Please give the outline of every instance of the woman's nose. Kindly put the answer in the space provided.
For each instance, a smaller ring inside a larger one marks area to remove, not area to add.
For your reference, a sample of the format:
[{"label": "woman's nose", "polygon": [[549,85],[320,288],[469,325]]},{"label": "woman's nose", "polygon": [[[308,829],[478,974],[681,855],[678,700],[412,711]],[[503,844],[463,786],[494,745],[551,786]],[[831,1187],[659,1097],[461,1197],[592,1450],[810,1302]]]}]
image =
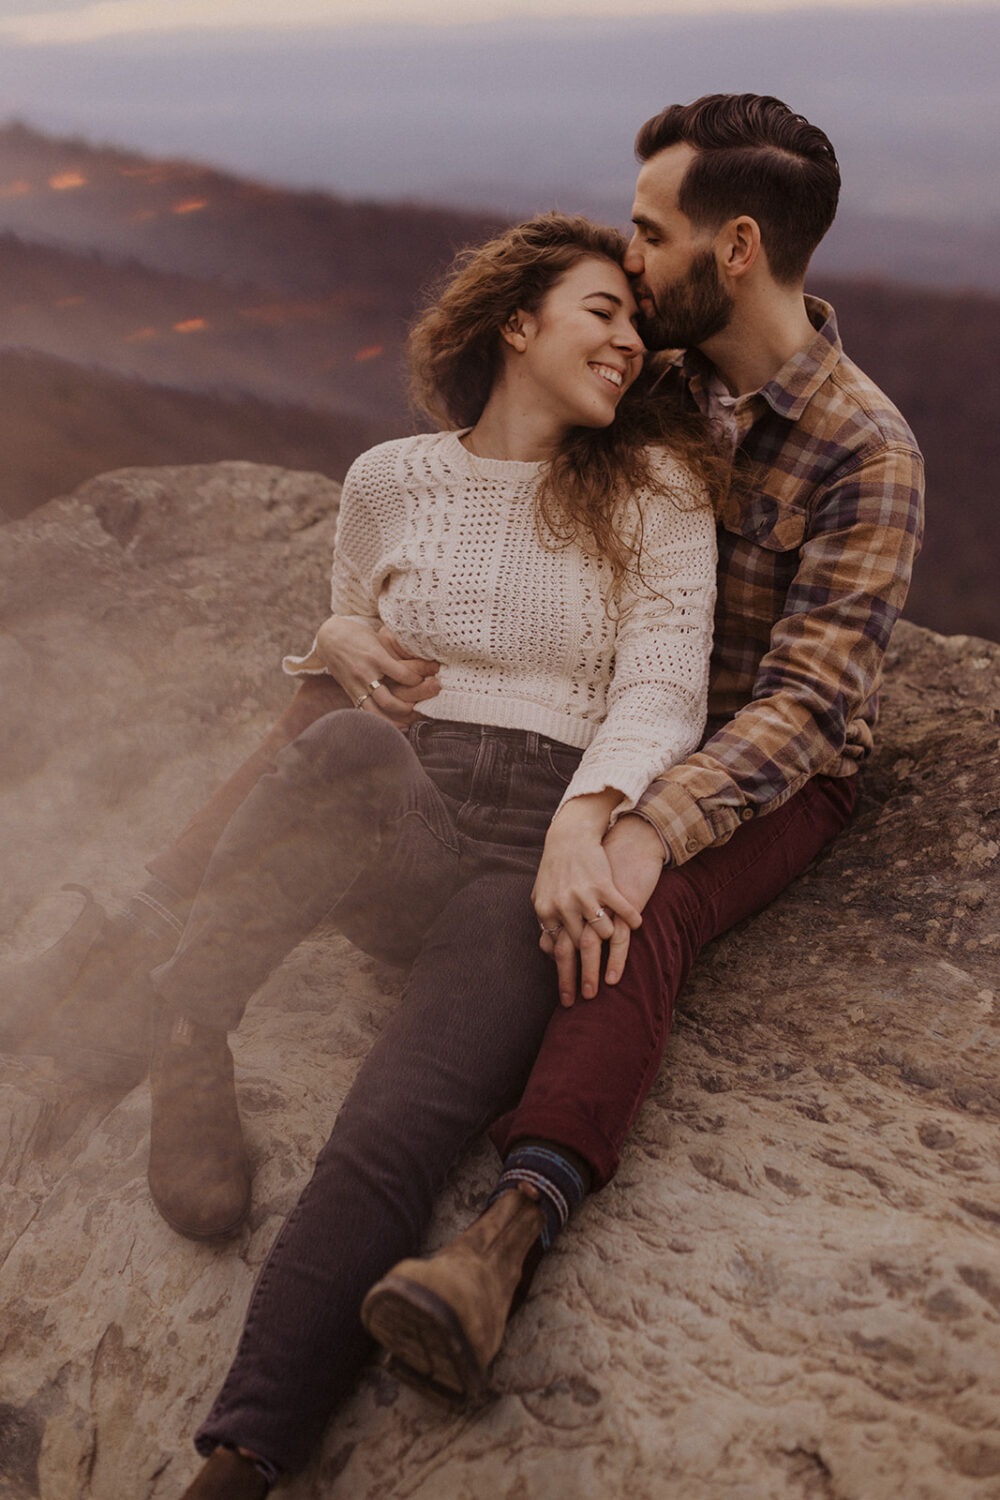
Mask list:
[{"label": "woman's nose", "polygon": [[616,346],[631,356],[643,353],[645,348],[643,341],[636,329],[630,324],[617,331],[614,340]]}]

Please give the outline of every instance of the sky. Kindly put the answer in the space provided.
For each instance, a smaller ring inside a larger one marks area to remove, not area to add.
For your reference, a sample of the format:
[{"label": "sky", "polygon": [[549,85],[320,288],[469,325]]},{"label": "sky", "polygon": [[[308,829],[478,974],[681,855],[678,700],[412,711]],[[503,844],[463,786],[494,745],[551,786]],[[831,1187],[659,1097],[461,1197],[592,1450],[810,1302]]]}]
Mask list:
[{"label": "sky", "polygon": [[[495,20],[682,15],[701,16],[726,12],[747,15],[801,8],[801,0],[671,0],[666,6],[663,0],[474,0],[315,0],[246,0],[112,0],[4,0],[0,12],[0,39],[43,45],[189,30],[219,31],[245,29],[288,31],[302,27],[412,23],[421,24],[466,24]],[[812,8],[847,11],[864,9],[871,0],[814,0]],[[913,0],[881,0],[880,8],[915,9]],[[983,8],[995,8],[994,0],[982,0]]]},{"label": "sky", "polygon": [[893,274],[904,250],[911,274],[995,286],[1000,251],[1000,0],[880,0],[815,0],[806,6],[785,0],[0,0],[0,124],[16,119],[51,135],[215,166],[255,180],[369,200],[440,203],[516,217],[554,206],[625,224],[634,176],[633,141],[637,124],[667,104],[718,91],[773,93],[829,131],[840,157],[845,185],[837,229],[860,217],[928,226],[905,245],[886,228],[876,258],[858,265]]}]

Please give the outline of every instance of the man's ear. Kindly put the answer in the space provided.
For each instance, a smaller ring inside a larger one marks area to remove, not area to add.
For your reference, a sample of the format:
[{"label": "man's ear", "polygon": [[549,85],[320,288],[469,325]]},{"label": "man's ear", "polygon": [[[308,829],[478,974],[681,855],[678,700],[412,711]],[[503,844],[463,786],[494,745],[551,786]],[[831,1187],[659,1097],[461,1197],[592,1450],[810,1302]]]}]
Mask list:
[{"label": "man's ear", "polygon": [[501,328],[501,336],[508,345],[519,352],[523,351],[527,343],[527,325],[530,320],[529,316],[518,309],[507,318]]},{"label": "man's ear", "polygon": [[758,262],[762,253],[761,233],[757,221],[751,217],[744,215],[727,222],[717,236],[716,246],[721,272],[732,278],[741,278]]}]

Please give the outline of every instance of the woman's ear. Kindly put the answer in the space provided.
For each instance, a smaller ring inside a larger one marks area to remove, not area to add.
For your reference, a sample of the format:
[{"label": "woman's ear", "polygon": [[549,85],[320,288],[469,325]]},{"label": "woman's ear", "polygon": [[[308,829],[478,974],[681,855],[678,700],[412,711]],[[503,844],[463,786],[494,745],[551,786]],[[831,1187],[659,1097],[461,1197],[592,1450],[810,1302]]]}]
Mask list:
[{"label": "woman's ear", "polygon": [[501,328],[501,335],[504,341],[512,348],[519,352],[523,351],[527,343],[526,325],[529,318],[520,310],[516,310],[507,318]]}]

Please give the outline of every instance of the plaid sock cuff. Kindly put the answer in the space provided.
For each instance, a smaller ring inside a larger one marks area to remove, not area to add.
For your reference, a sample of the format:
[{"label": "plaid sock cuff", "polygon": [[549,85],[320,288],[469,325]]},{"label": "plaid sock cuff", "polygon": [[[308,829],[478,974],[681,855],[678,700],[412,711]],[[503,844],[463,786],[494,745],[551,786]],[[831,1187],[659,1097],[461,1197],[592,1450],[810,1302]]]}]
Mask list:
[{"label": "plaid sock cuff", "polygon": [[489,1200],[490,1205],[504,1192],[523,1184],[533,1186],[539,1193],[544,1219],[541,1241],[543,1249],[547,1250],[573,1213],[582,1203],[586,1194],[585,1184],[575,1166],[553,1146],[518,1146],[506,1156],[500,1178]]}]

